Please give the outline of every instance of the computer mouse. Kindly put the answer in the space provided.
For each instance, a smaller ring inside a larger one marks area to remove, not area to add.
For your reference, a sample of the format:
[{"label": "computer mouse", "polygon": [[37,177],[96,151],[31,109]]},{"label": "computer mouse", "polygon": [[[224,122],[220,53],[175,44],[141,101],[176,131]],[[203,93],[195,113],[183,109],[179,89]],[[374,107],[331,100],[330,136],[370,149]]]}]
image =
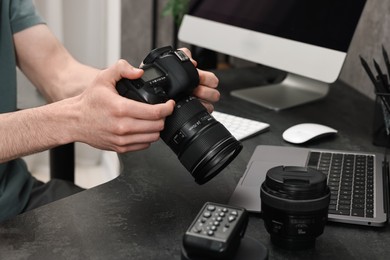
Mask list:
[{"label": "computer mouse", "polygon": [[331,135],[336,134],[338,131],[330,127],[324,125],[312,123],[304,123],[292,126],[284,131],[282,136],[285,141],[296,144],[300,144],[319,138]]}]

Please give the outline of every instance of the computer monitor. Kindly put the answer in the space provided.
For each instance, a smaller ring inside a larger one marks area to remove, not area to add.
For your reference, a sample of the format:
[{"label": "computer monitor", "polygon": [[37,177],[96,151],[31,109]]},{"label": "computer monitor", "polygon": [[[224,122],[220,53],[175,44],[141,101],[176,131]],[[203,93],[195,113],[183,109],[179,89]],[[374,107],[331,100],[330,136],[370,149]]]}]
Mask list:
[{"label": "computer monitor", "polygon": [[198,0],[190,2],[189,11],[184,17],[179,30],[178,39],[184,42],[278,69],[287,72],[286,78],[279,84],[235,90],[232,95],[274,110],[284,109],[316,100],[327,96],[329,84],[334,82],[338,77],[342,68],[346,55],[365,4],[366,0],[229,0]]}]

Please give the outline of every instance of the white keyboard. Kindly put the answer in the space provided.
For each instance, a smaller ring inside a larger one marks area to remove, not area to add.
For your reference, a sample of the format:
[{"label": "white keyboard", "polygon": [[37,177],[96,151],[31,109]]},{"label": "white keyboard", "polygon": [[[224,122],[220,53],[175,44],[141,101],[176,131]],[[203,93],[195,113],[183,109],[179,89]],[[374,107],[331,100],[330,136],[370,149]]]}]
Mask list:
[{"label": "white keyboard", "polygon": [[266,123],[237,116],[216,111],[215,110],[212,114],[213,117],[227,128],[230,133],[238,140],[242,140],[257,133],[264,131],[268,129],[270,125]]}]

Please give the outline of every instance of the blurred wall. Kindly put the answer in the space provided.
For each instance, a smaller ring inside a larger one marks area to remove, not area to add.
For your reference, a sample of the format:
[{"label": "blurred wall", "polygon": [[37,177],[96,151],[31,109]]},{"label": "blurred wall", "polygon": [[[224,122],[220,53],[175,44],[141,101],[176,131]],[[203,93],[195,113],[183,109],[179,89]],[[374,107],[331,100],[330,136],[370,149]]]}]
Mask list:
[{"label": "blurred wall", "polygon": [[[128,60],[132,65],[137,66],[139,65],[152,48],[152,0],[145,0],[141,1],[135,0],[122,0],[122,17],[121,21],[122,27],[121,50],[122,58]],[[167,2],[167,0],[157,0],[158,11],[157,12],[157,27],[158,27],[157,47],[159,47],[172,44],[173,26],[171,17],[162,16],[161,13],[163,8]]]},{"label": "blurred wall", "polygon": [[356,32],[355,33],[352,44],[350,47],[347,58],[340,76],[340,79],[348,83],[364,94],[374,99],[374,94],[373,87],[362,67],[359,59],[359,55],[371,62],[374,57],[382,66],[384,70],[385,66],[383,62],[381,47],[383,44],[390,54],[390,1],[386,0],[368,0]]}]

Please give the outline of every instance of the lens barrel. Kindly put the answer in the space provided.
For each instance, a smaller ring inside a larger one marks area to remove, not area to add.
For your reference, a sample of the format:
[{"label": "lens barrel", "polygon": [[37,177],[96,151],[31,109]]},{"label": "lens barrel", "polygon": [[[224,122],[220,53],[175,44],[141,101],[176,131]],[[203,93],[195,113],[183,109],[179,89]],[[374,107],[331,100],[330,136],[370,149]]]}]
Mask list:
[{"label": "lens barrel", "polygon": [[178,101],[172,115],[166,118],[165,124],[165,128],[161,133],[161,138],[175,153],[184,167],[190,172],[198,184],[204,184],[215,176],[229,164],[238,154],[242,148],[242,144],[234,138],[228,130],[220,123],[212,117],[197,98],[189,96]]}]

